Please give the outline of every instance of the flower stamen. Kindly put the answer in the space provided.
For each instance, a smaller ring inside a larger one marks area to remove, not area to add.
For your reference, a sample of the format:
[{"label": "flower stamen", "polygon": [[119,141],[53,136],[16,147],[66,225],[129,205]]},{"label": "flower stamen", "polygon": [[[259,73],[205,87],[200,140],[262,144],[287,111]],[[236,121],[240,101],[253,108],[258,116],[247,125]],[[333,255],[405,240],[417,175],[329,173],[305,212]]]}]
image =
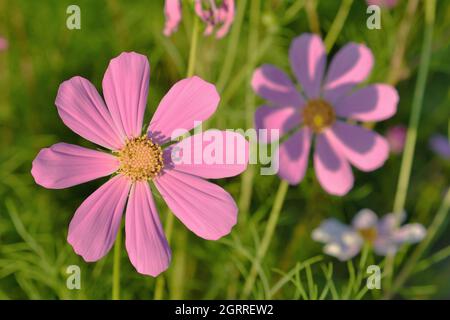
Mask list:
[{"label": "flower stamen", "polygon": [[133,182],[150,180],[156,177],[164,167],[162,148],[145,135],[140,137],[127,140],[125,146],[120,150],[116,152],[120,163],[118,172],[130,178]]},{"label": "flower stamen", "polygon": [[329,103],[321,99],[316,99],[314,100],[309,100],[303,110],[303,120],[306,126],[310,127],[315,133],[320,133],[326,128],[330,126],[335,122],[336,118],[335,112]]},{"label": "flower stamen", "polygon": [[377,236],[378,233],[376,228],[374,227],[370,228],[358,229],[358,231],[362,238],[367,242],[371,244],[376,240]]}]

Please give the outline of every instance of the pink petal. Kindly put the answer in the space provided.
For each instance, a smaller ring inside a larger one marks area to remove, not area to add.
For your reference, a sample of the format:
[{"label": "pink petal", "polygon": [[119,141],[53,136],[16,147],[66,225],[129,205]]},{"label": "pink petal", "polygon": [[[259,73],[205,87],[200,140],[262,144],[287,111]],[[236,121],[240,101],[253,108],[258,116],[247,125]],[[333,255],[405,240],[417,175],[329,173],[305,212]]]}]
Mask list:
[{"label": "pink petal", "polygon": [[391,153],[398,154],[402,152],[405,144],[406,139],[407,129],[404,125],[398,125],[388,128],[388,129],[385,135],[385,136],[388,142],[390,149]]},{"label": "pink petal", "polygon": [[259,137],[259,141],[263,143],[270,143],[277,139],[277,137],[271,134],[271,130],[279,130],[279,134],[278,137],[280,138],[287,134],[291,130],[295,128],[300,126],[301,114],[299,111],[299,109],[291,106],[279,107],[261,106],[256,110],[255,115],[255,129],[259,130],[263,129],[267,129],[267,135],[262,133]]},{"label": "pink petal", "polygon": [[183,129],[188,131],[194,128],[195,122],[207,120],[216,110],[220,100],[219,95],[214,85],[205,81],[198,77],[194,76],[177,82],[162,99],[150,123],[148,131],[148,135],[154,139],[159,143],[164,143],[181,135],[182,133],[175,135],[171,137],[175,130]]},{"label": "pink petal", "polygon": [[208,36],[212,34],[214,30],[214,24],[210,22],[205,22],[206,26],[205,30],[203,34],[204,36]]},{"label": "pink petal", "polygon": [[258,95],[274,104],[275,106],[282,107],[288,106],[298,108],[304,105],[304,101],[303,99],[286,73],[274,66],[265,64],[254,71],[251,83],[253,89]]},{"label": "pink petal", "polygon": [[111,116],[102,99],[93,85],[86,79],[76,76],[62,83],[59,88],[55,103],[59,114],[64,123],[77,134],[97,144],[107,148],[115,150],[120,149],[123,145],[123,138],[115,126]]},{"label": "pink petal", "polygon": [[308,160],[312,136],[310,131],[308,128],[304,128],[295,133],[280,145],[279,150],[279,170],[278,175],[283,179],[287,181],[292,185],[297,185],[304,177],[308,164]]},{"label": "pink petal", "polygon": [[240,134],[230,131],[210,130],[191,136],[172,146],[164,151],[167,156],[170,160],[170,165],[174,166],[175,170],[198,176],[203,178],[212,179],[231,177],[240,174],[247,168],[249,152],[249,145],[245,138]]},{"label": "pink petal", "polygon": [[318,228],[313,230],[312,235],[313,240],[324,243],[324,252],[329,255],[336,257],[341,261],[345,261],[350,259],[357,255],[360,251],[363,243],[363,240],[357,232],[349,226],[342,223],[334,218],[330,218],[323,221]]},{"label": "pink petal", "polygon": [[166,19],[164,31],[164,35],[169,36],[174,32],[176,31],[181,20],[182,15],[181,0],[165,0],[164,12],[165,14]]},{"label": "pink petal", "polygon": [[320,37],[314,34],[305,33],[293,40],[289,50],[289,57],[292,69],[303,89],[307,97],[311,99],[320,97],[321,86],[326,64],[326,52],[325,47]]},{"label": "pink petal", "polygon": [[196,14],[203,22],[206,22],[214,19],[211,18],[211,12],[210,10],[206,10],[204,9],[202,4],[202,0],[195,0],[194,6],[194,10]]},{"label": "pink petal", "polygon": [[210,240],[216,240],[230,233],[232,228],[237,223],[237,214],[238,210],[232,196],[220,187],[207,181],[195,176],[173,170],[167,170],[164,174],[155,180],[155,185],[170,208],[177,217],[193,232],[200,237]]},{"label": "pink petal", "polygon": [[388,236],[382,235],[383,236],[378,236],[376,240],[374,241],[373,246],[374,251],[377,255],[384,256],[388,255],[389,254],[393,254],[398,250],[398,246],[388,234]]},{"label": "pink petal", "polygon": [[233,22],[235,14],[235,7],[234,0],[223,0],[223,2],[222,6],[218,11],[219,18],[220,22],[224,22],[221,28],[216,32],[216,38],[219,39],[225,36],[228,32]]},{"label": "pink petal", "polygon": [[406,213],[407,212],[403,211],[399,213],[401,214],[395,215],[397,214],[391,213],[387,214],[380,219],[377,229],[378,229],[378,233],[388,237],[392,234],[397,227],[399,225],[403,223],[406,219]]},{"label": "pink petal", "polygon": [[104,76],[102,84],[104,97],[113,120],[116,126],[123,136],[130,138],[137,137],[141,135],[144,112],[146,107],[148,90],[150,73],[150,68],[147,58],[143,55],[132,52],[123,52],[117,57],[111,60]]},{"label": "pink petal", "polygon": [[3,51],[8,49],[9,45],[8,40],[4,39],[6,38],[0,37],[0,51]]},{"label": "pink petal", "polygon": [[77,210],[69,226],[68,241],[72,246],[77,254],[82,256],[86,262],[96,261],[103,257],[111,248],[115,240],[131,184],[129,180],[120,175],[118,175],[104,184],[86,199]]},{"label": "pink petal", "polygon": [[418,223],[413,223],[402,226],[397,230],[396,230],[393,235],[393,239],[397,244],[410,243],[410,244],[420,242],[426,235],[426,230],[424,226]]},{"label": "pink petal", "polygon": [[325,91],[325,99],[334,104],[335,104],[340,97],[346,94],[357,84],[365,80],[370,73],[373,65],[373,56],[371,51],[366,46],[354,43],[349,43],[339,51],[337,53],[333,59],[328,70],[324,87]]},{"label": "pink petal", "polygon": [[377,84],[368,86],[340,99],[335,106],[336,115],[362,121],[379,121],[387,119],[391,117],[396,113],[399,97],[397,91],[391,86],[383,84]]},{"label": "pink petal", "polygon": [[347,160],[333,148],[327,138],[322,133],[316,137],[316,148],[314,156],[314,165],[316,174],[319,182],[324,189],[326,191],[331,194],[341,196],[345,195],[353,186],[354,179],[351,168]]},{"label": "pink petal", "polygon": [[445,159],[450,159],[450,143],[447,137],[444,136],[439,134],[435,134],[430,138],[429,143],[430,147],[434,152],[440,156]]},{"label": "pink petal", "polygon": [[131,262],[138,272],[142,274],[150,275],[155,277],[168,268],[171,258],[171,252],[162,227],[160,221],[158,213],[147,181],[135,183],[132,187],[127,205],[125,226],[126,230],[126,248]]},{"label": "pink petal", "polygon": [[362,127],[348,124],[340,121],[337,121],[333,126],[331,130],[327,132],[328,139],[338,151],[349,160],[352,165],[363,171],[372,171],[382,166],[389,156],[389,146],[386,139],[382,136],[372,131]]},{"label": "pink petal", "polygon": [[71,144],[62,143],[58,143],[48,148],[42,149],[34,160],[32,166],[31,172],[37,184],[52,189],[60,189],[72,186],[112,174],[118,169],[119,163],[116,157],[106,153],[92,150]]},{"label": "pink petal", "polygon": [[352,226],[356,229],[367,229],[371,228],[376,227],[378,222],[378,218],[377,216],[372,210],[368,209],[361,209],[355,216],[352,221]]},{"label": "pink petal", "polygon": [[391,8],[395,7],[397,4],[398,0],[366,0],[367,4],[370,5],[377,5],[382,7]]}]

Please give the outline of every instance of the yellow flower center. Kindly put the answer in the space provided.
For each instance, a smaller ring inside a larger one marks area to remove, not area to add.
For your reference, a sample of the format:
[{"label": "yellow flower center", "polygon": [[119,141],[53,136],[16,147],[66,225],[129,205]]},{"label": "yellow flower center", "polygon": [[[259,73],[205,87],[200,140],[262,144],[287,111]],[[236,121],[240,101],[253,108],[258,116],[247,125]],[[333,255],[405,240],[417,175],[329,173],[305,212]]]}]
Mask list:
[{"label": "yellow flower center", "polygon": [[303,110],[303,120],[306,126],[310,127],[315,133],[320,133],[326,128],[330,126],[335,122],[336,118],[335,112],[329,103],[321,99],[309,100]]},{"label": "yellow flower center", "polygon": [[358,231],[362,238],[367,242],[371,243],[371,244],[376,240],[377,236],[377,229],[373,227],[372,228],[368,228],[360,229]]},{"label": "yellow flower center", "polygon": [[117,156],[120,162],[118,172],[130,178],[133,182],[149,180],[155,178],[164,167],[163,158],[163,153],[161,147],[145,135],[144,136],[127,140],[125,145],[121,150],[117,151]]}]

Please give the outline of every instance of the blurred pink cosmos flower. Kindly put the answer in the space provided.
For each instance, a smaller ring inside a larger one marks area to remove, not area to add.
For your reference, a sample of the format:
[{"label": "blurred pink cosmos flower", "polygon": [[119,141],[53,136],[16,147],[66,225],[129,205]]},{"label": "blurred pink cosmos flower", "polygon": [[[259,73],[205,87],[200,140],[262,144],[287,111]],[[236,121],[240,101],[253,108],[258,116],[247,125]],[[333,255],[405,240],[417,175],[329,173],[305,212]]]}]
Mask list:
[{"label": "blurred pink cosmos flower", "polygon": [[392,153],[397,154],[401,153],[403,150],[406,138],[406,134],[407,130],[405,126],[401,125],[398,125],[391,127],[387,130],[386,134],[386,138],[389,144],[390,149]]},{"label": "blurred pink cosmos flower", "polygon": [[[235,9],[234,0],[223,0],[219,1],[215,0],[195,0],[195,12],[200,19],[206,24],[205,35],[211,35],[216,28],[218,28],[216,35],[217,39],[224,37],[228,32],[234,20]],[[165,5],[166,24],[165,26],[164,33],[167,37],[177,30],[178,24],[180,23],[182,14],[181,0],[166,0]]]},{"label": "blurred pink cosmos flower", "polygon": [[398,3],[398,0],[366,0],[366,3],[369,5],[376,5],[382,7],[391,8],[395,7]]},{"label": "blurred pink cosmos flower", "polygon": [[8,41],[4,38],[0,37],[0,51],[3,51],[7,49],[8,47]]},{"label": "blurred pink cosmos flower", "polygon": [[[69,226],[68,241],[77,253],[89,262],[99,260],[111,249],[120,226],[122,214],[125,208],[126,248],[131,262],[139,273],[156,276],[168,267],[171,257],[171,253],[161,225],[149,183],[151,180],[171,210],[189,229],[202,238],[215,240],[229,233],[237,218],[237,207],[231,196],[222,188],[205,180],[234,176],[246,169],[248,145],[243,136],[234,133],[215,130],[226,139],[236,139],[245,146],[246,158],[243,164],[173,163],[171,155],[173,149],[188,151],[198,138],[210,132],[199,133],[162,149],[169,142],[175,129],[191,130],[195,122],[206,120],[216,111],[220,98],[214,86],[197,77],[186,78],[176,83],[163,98],[149,125],[147,132],[142,135],[142,126],[147,99],[150,71],[147,57],[136,53],[123,53],[111,61],[104,76],[102,85],[105,103],[91,83],[82,77],[74,77],[62,83],[57,94],[56,103],[59,115],[67,126],[81,136],[112,151],[112,154],[65,143],[59,143],[41,150],[33,162],[32,174],[37,184],[57,190],[113,174],[112,178],[86,199],[77,210]],[[209,144],[200,144],[204,150]],[[229,149],[224,149],[224,157]]]},{"label": "blurred pink cosmos flower", "polygon": [[[255,126],[259,129],[280,129],[280,137],[293,133],[279,146],[279,176],[293,185],[298,184],[303,178],[307,168],[309,154],[314,134],[315,138],[314,167],[319,183],[329,194],[344,195],[352,188],[354,179],[350,164],[363,171],[372,171],[383,165],[388,156],[389,148],[386,139],[372,131],[359,126],[342,121],[341,118],[348,118],[354,121],[378,121],[386,119],[395,114],[398,101],[397,91],[391,86],[383,84],[374,84],[361,89],[356,89],[356,85],[366,79],[373,67],[373,57],[371,52],[366,46],[354,43],[347,44],[335,56],[325,74],[326,62],[326,53],[324,45],[320,37],[312,34],[303,34],[292,41],[289,52],[291,67],[302,89],[297,88],[286,73],[272,65],[263,65],[254,72],[252,80],[253,89],[261,97],[268,100],[269,104],[259,107],[255,114]],[[271,143],[273,138],[269,135],[263,142]]]},{"label": "blurred pink cosmos flower", "polygon": [[[409,224],[399,227],[396,226],[396,217],[393,213],[385,215],[382,219],[378,220],[377,216],[371,209],[364,209],[359,211],[352,221],[352,225],[346,225],[335,219],[328,219],[322,222],[320,226],[312,232],[312,239],[325,244],[324,251],[327,254],[335,257],[342,261],[349,260],[359,253],[364,243],[366,243],[373,247],[376,254],[384,256],[390,253],[394,253],[398,250],[400,246],[406,243],[416,243],[422,240],[426,234],[426,229],[420,224],[415,223]],[[400,224],[404,222],[407,214],[403,213],[400,219]]]},{"label": "blurred pink cosmos flower", "polygon": [[450,160],[450,142],[445,136],[437,134],[432,137],[431,138],[429,142],[430,147],[434,152],[440,156],[445,159]]},{"label": "blurred pink cosmos flower", "polygon": [[199,18],[206,23],[205,35],[210,35],[214,30],[217,26],[220,26],[216,33],[216,38],[220,39],[225,36],[228,32],[233,22],[235,13],[234,0],[222,0],[222,2],[219,6],[218,1],[214,0],[195,0],[195,11]]},{"label": "blurred pink cosmos flower", "polygon": [[164,10],[166,18],[165,28],[164,31],[164,35],[169,36],[174,32],[176,31],[181,20],[182,15],[181,0],[166,0],[165,2],[165,6]]}]

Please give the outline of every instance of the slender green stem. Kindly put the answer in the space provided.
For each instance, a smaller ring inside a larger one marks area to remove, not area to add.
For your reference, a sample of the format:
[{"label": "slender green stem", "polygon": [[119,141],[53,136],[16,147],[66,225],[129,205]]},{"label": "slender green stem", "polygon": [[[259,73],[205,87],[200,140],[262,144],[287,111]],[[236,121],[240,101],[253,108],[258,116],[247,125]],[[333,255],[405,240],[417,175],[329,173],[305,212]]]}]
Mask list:
[{"label": "slender green stem", "polygon": [[289,8],[286,9],[286,10],[281,24],[284,25],[291,22],[294,19],[298,17],[298,14],[301,9],[305,6],[305,0],[298,0],[294,2],[293,3]]},{"label": "slender green stem", "polygon": [[305,7],[308,19],[310,29],[313,32],[320,35],[320,25],[318,16],[317,11],[317,0],[306,0]]},{"label": "slender green stem", "polygon": [[118,231],[116,240],[114,246],[113,268],[112,291],[112,299],[115,300],[120,300],[120,265],[121,261],[122,233],[122,226],[120,226]]},{"label": "slender green stem", "polygon": [[[189,54],[187,71],[186,72],[186,77],[190,77],[194,75],[195,71],[196,59],[198,47],[199,21],[198,17],[194,17],[194,23],[191,36],[191,44]],[[167,216],[165,226],[164,228],[166,237],[170,245],[172,236],[174,224],[174,217],[173,213],[169,210],[167,210]],[[164,275],[161,275],[156,279],[154,297],[155,300],[159,300],[163,299],[165,283],[166,283]],[[182,269],[181,271],[177,268],[178,271],[182,273]]]},{"label": "slender green stem", "polygon": [[433,265],[442,261],[450,257],[450,245],[449,245],[435,253],[431,256],[426,258],[419,262],[414,266],[414,269],[411,274],[415,274],[423,271],[427,269]]},{"label": "slender green stem", "polygon": [[[162,300],[164,295],[164,289],[166,281],[165,276],[166,275],[160,275],[156,280],[155,286],[154,299],[155,300]],[[174,216],[168,208],[167,212],[167,216],[164,228],[166,237],[169,243],[170,244],[173,231],[174,217]]]},{"label": "slender green stem", "polygon": [[395,47],[392,56],[389,69],[389,73],[387,78],[387,82],[394,85],[398,82],[401,76],[403,70],[403,66],[402,66],[407,46],[408,37],[410,32],[412,28],[411,27],[414,22],[414,16],[417,10],[419,1],[417,0],[410,0],[407,4],[406,11],[398,29],[395,39]]},{"label": "slender green stem", "polygon": [[343,0],[341,4],[337,14],[330,28],[324,41],[327,52],[330,52],[334,44],[344,25],[347,18],[353,2],[353,0]]},{"label": "slender green stem", "polygon": [[[252,0],[250,10],[250,25],[249,38],[247,52],[247,60],[251,67],[250,69],[253,70],[254,65],[256,62],[257,49],[258,43],[258,31],[260,16],[260,0]],[[251,165],[242,175],[241,193],[239,201],[239,209],[241,213],[247,213],[250,206],[253,188],[253,180],[255,172],[255,168]],[[253,120],[255,108],[255,96],[251,88],[249,86],[246,91],[245,103],[246,127],[249,128],[253,126]],[[255,152],[257,151],[254,145],[250,151],[251,152]],[[248,83],[251,83],[251,73],[248,76]]]},{"label": "slender green stem", "polygon": [[277,192],[275,198],[273,206],[271,211],[269,217],[263,237],[260,245],[257,251],[255,259],[253,261],[251,269],[248,277],[247,277],[241,297],[242,300],[248,297],[252,290],[256,279],[258,268],[262,261],[268,249],[276,227],[279,217],[287,192],[289,185],[285,180],[281,181]]},{"label": "slender green stem", "polygon": [[[412,109],[410,117],[405,146],[403,154],[398,183],[394,204],[394,212],[399,216],[404,208],[407,194],[414,154],[420,117],[423,104],[423,99],[426,86],[427,78],[429,67],[431,52],[433,30],[434,18],[434,13],[431,18],[426,18],[426,24],[424,38],[421,55],[421,63],[419,67],[417,80],[413,100]],[[434,0],[426,1],[426,8],[435,3]]]},{"label": "slender green stem", "polygon": [[448,125],[448,131],[447,136],[448,134],[448,139],[450,142],[450,120],[449,118]]},{"label": "slender green stem", "polygon": [[[402,160],[393,210],[399,221],[399,218],[405,206],[412,166],[413,161],[419,123],[423,102],[424,93],[425,91],[430,61],[434,22],[435,0],[426,1],[425,11],[426,15],[425,20],[424,40],[422,46],[421,56],[416,85],[414,93],[412,108]],[[390,286],[393,275],[394,261],[394,255],[388,255],[386,259],[386,265],[385,269],[387,290],[390,291]]]},{"label": "slender green stem", "polygon": [[239,38],[241,34],[241,29],[245,14],[245,9],[247,4],[247,0],[238,0],[237,15],[232,26],[230,37],[228,44],[227,51],[221,72],[217,82],[217,87],[219,92],[222,92],[224,88],[227,83],[231,73],[235,59],[238,47],[239,42]]},{"label": "slender green stem", "polygon": [[197,53],[198,41],[199,19],[196,17],[194,17],[194,24],[191,36],[191,40],[188,64],[187,73],[187,77],[190,77],[194,75],[195,69],[196,57]]},{"label": "slender green stem", "polygon": [[450,142],[450,120],[448,120],[448,132],[447,133],[448,139]]},{"label": "slender green stem", "polygon": [[184,228],[177,231],[175,240],[177,245],[176,250],[174,254],[174,261],[176,261],[170,273],[170,281],[169,285],[170,289],[170,299],[178,300],[183,299],[185,289],[186,273],[187,247],[187,238],[188,234],[185,228]]}]

